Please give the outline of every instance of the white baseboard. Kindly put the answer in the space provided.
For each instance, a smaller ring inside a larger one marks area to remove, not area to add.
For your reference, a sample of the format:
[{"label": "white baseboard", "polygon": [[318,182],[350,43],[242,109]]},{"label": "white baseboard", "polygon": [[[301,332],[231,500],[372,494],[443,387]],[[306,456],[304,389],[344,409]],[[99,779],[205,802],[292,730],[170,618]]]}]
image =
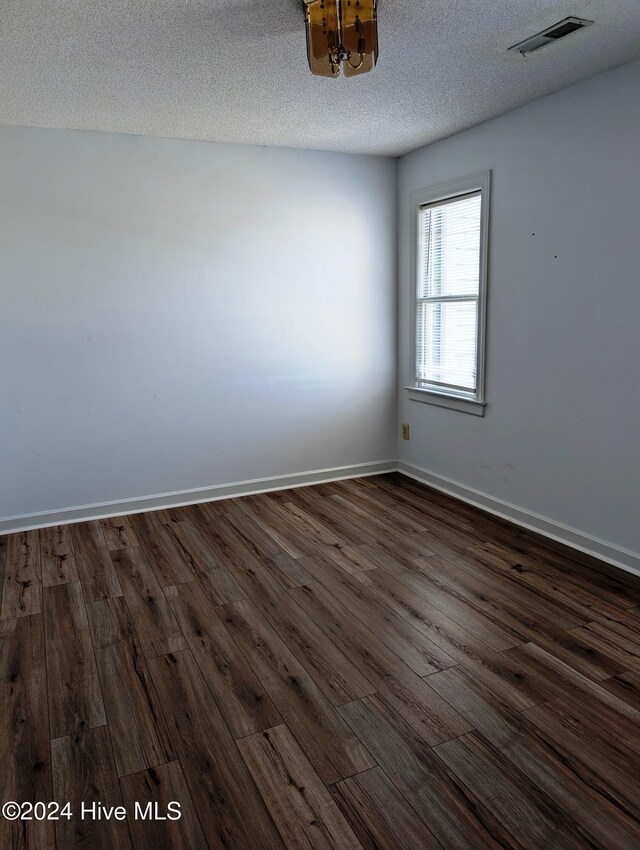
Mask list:
[{"label": "white baseboard", "polygon": [[502,518],[580,551],[600,559],[614,566],[640,576],[640,554],[575,529],[538,514],[519,507],[425,469],[399,461],[398,466],[399,472],[431,487]]},{"label": "white baseboard", "polygon": [[0,535],[39,528],[188,505],[228,498],[392,472],[397,471],[431,487],[502,518],[632,573],[640,576],[640,554],[619,546],[494,497],[423,468],[394,460],[387,460],[244,481],[86,505],[9,517],[0,519]]},{"label": "white baseboard", "polygon": [[176,507],[229,498],[340,480],[374,475],[397,471],[398,465],[396,460],[388,460],[296,473],[268,478],[263,478],[154,495],[86,505],[9,517],[0,519],[0,534],[5,534],[45,527]]}]

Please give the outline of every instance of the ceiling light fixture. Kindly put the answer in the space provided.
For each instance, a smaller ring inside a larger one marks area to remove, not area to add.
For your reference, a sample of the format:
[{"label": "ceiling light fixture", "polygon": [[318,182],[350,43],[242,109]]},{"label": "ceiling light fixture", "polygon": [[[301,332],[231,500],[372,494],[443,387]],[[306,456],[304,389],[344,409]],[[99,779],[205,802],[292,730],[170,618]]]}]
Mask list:
[{"label": "ceiling light fixture", "polygon": [[519,54],[524,57],[539,50],[544,47],[565,38],[570,35],[587,27],[591,26],[595,22],[588,20],[575,17],[568,17],[529,38],[510,47],[507,52]]},{"label": "ceiling light fixture", "polygon": [[303,0],[305,13],[308,61],[311,72],[315,75],[334,77],[339,76],[341,67],[346,77],[369,72],[376,64],[378,53],[377,20],[376,12],[377,0]]}]

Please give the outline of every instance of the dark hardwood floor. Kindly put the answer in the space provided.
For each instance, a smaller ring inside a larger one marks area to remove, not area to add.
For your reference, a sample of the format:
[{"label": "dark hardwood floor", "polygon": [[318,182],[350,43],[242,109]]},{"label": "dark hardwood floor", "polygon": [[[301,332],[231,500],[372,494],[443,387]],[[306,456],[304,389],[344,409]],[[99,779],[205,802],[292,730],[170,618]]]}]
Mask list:
[{"label": "dark hardwood floor", "polygon": [[[0,817],[0,847],[9,850],[161,848],[272,850],[277,848],[395,850],[506,848],[636,850],[640,847],[640,579],[524,531],[395,474],[17,534],[0,539],[2,602],[0,613],[0,802],[71,802],[72,819],[11,821]],[[173,800],[181,804],[181,820],[136,819],[135,805],[157,804],[160,815]],[[81,818],[81,804],[101,803],[102,819]],[[127,819],[106,818],[112,806],[124,806]]]}]

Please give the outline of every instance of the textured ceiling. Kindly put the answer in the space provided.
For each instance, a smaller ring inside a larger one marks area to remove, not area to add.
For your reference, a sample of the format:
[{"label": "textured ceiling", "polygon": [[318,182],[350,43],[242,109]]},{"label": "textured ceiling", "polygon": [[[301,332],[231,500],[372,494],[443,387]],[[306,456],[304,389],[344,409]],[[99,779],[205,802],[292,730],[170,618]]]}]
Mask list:
[{"label": "textured ceiling", "polygon": [[[307,68],[301,0],[0,0],[0,123],[109,131],[158,136],[397,155],[468,127],[599,72],[640,57],[640,0],[379,0],[380,60],[374,72],[359,78],[333,80],[312,77]],[[506,47],[571,14],[593,19],[597,24],[526,59],[506,54]]]}]

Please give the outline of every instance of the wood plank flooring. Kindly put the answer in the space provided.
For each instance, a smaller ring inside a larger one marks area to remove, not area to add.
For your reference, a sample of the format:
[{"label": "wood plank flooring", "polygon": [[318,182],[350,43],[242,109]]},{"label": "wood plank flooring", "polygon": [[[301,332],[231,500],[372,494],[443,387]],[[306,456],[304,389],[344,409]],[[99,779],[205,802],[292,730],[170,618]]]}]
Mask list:
[{"label": "wood plank flooring", "polygon": [[[194,850],[448,850],[492,848],[637,850],[640,846],[640,579],[456,501],[397,474],[392,474],[0,537],[0,801],[72,803],[73,819],[9,821],[0,817],[0,847],[12,850],[175,848]],[[125,820],[81,818],[81,804],[125,807]],[[173,800],[181,805],[181,819],[144,821],[139,811],[166,813]]]}]

